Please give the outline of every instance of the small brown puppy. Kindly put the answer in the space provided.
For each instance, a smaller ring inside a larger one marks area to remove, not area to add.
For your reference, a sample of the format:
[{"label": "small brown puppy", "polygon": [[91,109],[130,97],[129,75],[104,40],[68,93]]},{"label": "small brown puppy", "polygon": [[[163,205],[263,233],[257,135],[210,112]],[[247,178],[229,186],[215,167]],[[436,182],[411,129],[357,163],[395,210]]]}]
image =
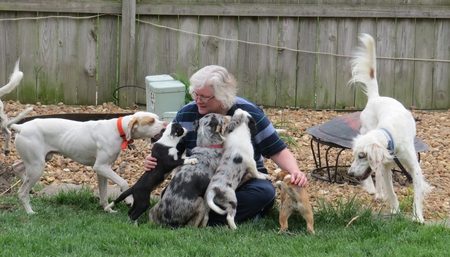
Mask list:
[{"label": "small brown puppy", "polygon": [[307,230],[313,234],[316,234],[313,227],[314,223],[312,208],[309,199],[309,195],[306,189],[295,184],[291,183],[291,177],[288,171],[281,171],[277,173],[276,180],[276,184],[280,190],[280,199],[281,201],[279,213],[279,221],[281,226],[279,232],[284,231],[288,229],[288,219],[292,213],[296,212],[300,213],[307,223]]}]

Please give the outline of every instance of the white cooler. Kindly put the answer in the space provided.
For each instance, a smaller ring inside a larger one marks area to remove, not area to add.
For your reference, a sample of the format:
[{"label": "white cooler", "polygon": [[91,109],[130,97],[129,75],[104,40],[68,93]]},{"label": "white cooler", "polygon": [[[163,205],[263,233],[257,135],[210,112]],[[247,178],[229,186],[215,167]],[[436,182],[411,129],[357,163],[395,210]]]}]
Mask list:
[{"label": "white cooler", "polygon": [[185,85],[179,81],[173,79],[170,75],[163,74],[161,75],[154,75],[145,77],[146,89],[146,99],[147,111],[152,112],[156,114],[163,120],[168,122],[173,120],[177,111],[185,104]]}]

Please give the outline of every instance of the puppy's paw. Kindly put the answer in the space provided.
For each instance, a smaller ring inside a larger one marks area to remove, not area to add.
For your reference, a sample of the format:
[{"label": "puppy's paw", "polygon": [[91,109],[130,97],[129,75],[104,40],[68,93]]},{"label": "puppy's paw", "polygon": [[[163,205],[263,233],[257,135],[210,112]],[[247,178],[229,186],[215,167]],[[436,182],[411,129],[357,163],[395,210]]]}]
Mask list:
[{"label": "puppy's paw", "polygon": [[112,209],[106,210],[106,209],[105,207],[105,211],[109,213],[116,213],[118,212]]},{"label": "puppy's paw", "polygon": [[189,159],[185,159],[184,164],[198,164],[198,159],[196,158],[187,158]]},{"label": "puppy's paw", "polygon": [[111,203],[105,207],[104,206],[104,211],[107,212],[111,213],[115,213],[117,211],[112,210],[113,205],[114,207],[114,202]]},{"label": "puppy's paw", "polygon": [[271,176],[267,174],[262,173],[258,173],[258,174],[257,178],[260,179],[267,180],[271,180]]},{"label": "puppy's paw", "polygon": [[126,205],[130,207],[133,206],[134,202],[134,200],[132,196],[127,196],[129,197],[126,197],[124,201],[126,204]]}]

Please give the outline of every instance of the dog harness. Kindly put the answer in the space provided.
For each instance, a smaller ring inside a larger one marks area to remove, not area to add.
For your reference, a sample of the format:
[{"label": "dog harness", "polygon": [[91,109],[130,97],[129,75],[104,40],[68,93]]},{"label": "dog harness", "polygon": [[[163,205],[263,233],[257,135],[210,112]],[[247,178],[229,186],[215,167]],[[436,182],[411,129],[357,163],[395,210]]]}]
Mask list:
[{"label": "dog harness", "polygon": [[401,170],[402,172],[407,178],[410,183],[412,183],[412,178],[410,175],[403,166],[395,155],[394,152],[394,142],[391,135],[388,130],[387,130],[383,128],[379,128],[382,130],[387,134],[389,139],[387,148],[391,153],[395,162]]},{"label": "dog harness", "polygon": [[123,117],[119,117],[117,121],[117,125],[119,132],[120,136],[123,140],[124,141],[121,146],[121,149],[125,149],[128,145],[130,142],[130,144],[133,143],[133,140],[127,140],[123,129],[122,126],[122,122],[121,122]]}]

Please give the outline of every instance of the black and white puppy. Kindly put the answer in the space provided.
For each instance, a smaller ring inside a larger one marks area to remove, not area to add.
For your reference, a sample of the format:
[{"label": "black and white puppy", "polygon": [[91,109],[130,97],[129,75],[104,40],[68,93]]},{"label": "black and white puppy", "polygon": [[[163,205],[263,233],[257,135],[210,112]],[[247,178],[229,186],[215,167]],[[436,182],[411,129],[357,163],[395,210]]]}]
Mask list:
[{"label": "black and white puppy", "polygon": [[[224,151],[218,167],[205,193],[205,205],[208,206],[217,213],[222,215],[227,214],[227,220],[230,228],[237,229],[234,219],[236,214],[237,202],[235,191],[244,175],[247,170],[251,174],[253,178],[270,180],[270,176],[266,174],[260,173],[257,169],[256,163],[253,157],[254,153],[252,141],[252,136],[256,135],[257,130],[255,121],[249,113],[241,109],[237,109],[231,119],[225,133]],[[209,208],[203,220],[203,225],[206,226],[208,219]]]},{"label": "black and white puppy", "polygon": [[130,195],[133,195],[134,202],[128,213],[130,219],[133,223],[138,219],[140,215],[148,209],[150,205],[150,194],[155,189],[164,181],[174,168],[181,165],[188,164],[195,164],[198,162],[196,158],[192,158],[182,159],[178,158],[178,153],[176,146],[181,138],[185,136],[188,131],[178,123],[170,123],[161,133],[160,139],[155,143],[152,149],[152,156],[158,159],[157,166],[153,169],[145,172],[133,186],[122,193],[119,197],[103,209],[106,211],[111,211],[111,208],[116,204],[120,202]]},{"label": "black and white puppy", "polygon": [[221,115],[211,113],[194,122],[193,130],[197,133],[197,146],[193,149],[190,158],[198,158],[198,164],[181,166],[174,171],[174,175],[158,203],[150,209],[149,216],[149,221],[172,227],[191,226],[197,227],[201,225],[206,209],[203,198],[206,189],[213,175],[219,164],[222,154],[223,134],[227,120]]}]

